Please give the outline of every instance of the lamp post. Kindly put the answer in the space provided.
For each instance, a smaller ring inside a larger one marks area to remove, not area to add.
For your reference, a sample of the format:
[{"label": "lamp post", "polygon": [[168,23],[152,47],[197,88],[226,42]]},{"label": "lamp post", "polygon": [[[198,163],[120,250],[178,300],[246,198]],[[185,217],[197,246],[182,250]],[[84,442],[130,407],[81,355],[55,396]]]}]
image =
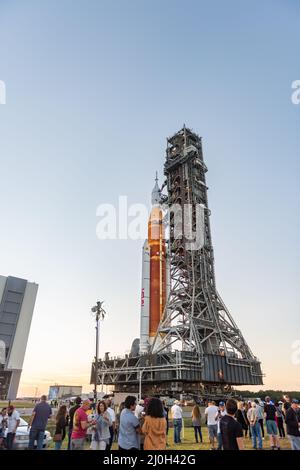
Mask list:
[{"label": "lamp post", "polygon": [[95,360],[94,381],[94,399],[95,405],[97,402],[97,396],[98,374],[98,362],[99,340],[99,321],[104,319],[106,313],[104,309],[103,308],[103,304],[104,302],[97,301],[96,305],[95,306],[91,308],[92,313],[96,314],[95,315],[96,325],[95,329],[96,331],[96,343]]}]

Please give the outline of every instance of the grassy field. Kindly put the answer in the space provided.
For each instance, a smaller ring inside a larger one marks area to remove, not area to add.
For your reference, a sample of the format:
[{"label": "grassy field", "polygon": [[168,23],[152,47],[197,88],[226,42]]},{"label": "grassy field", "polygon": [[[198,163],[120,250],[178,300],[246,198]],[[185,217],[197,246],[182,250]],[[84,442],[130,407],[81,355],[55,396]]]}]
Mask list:
[{"label": "grassy field", "polygon": [[[203,450],[210,450],[210,446],[207,427],[203,425],[202,429],[203,439],[203,443],[195,443],[194,434],[193,428],[189,427],[184,427],[184,438],[182,434],[182,444],[174,444],[173,439],[173,429],[169,429],[168,440],[168,445],[167,449],[174,450],[192,450],[196,451]],[[280,444],[282,449],[290,449],[289,441],[286,437],[285,439],[280,439]],[[245,448],[248,450],[252,450],[252,441],[248,438],[244,438]],[[53,437],[55,429],[54,422],[50,422],[47,428]],[[266,436],[263,442],[263,449],[269,449],[269,438]],[[63,441],[62,449],[67,449],[67,438]],[[113,443],[112,449],[115,450],[118,448],[117,443]],[[54,449],[54,445],[53,441],[49,449]],[[86,443],[86,449],[89,450],[89,443]]]},{"label": "grassy field", "polygon": [[[15,406],[17,408],[32,408],[36,405],[31,401],[27,401],[17,400],[16,401],[12,401],[11,404]],[[0,401],[0,408],[7,407],[8,405],[8,401]]]},{"label": "grassy field", "polygon": [[[209,442],[207,428],[203,426],[202,430],[203,434],[203,443],[196,444],[194,440],[194,432],[192,428],[185,428],[185,434],[181,444],[173,444],[173,431],[171,428],[168,437],[168,444],[167,450],[191,450],[195,451],[204,450],[210,450],[210,444]],[[282,449],[290,449],[289,443],[287,439],[280,439],[280,444]],[[244,439],[245,445],[246,450],[253,450],[251,441],[248,437]],[[263,442],[263,449],[269,449],[269,440],[267,436]],[[67,449],[67,440],[66,438],[63,444],[62,449]],[[112,451],[118,449],[117,443],[113,443]],[[54,450],[54,443],[52,443],[49,449]],[[89,443],[87,443],[86,448],[88,451],[89,447]]]},{"label": "grassy field", "polygon": [[[210,445],[208,435],[208,431],[206,425],[202,425],[203,443],[195,443],[193,428],[191,426],[191,418],[185,418],[184,421],[185,425],[184,430],[184,434],[182,433],[182,444],[174,444],[173,439],[173,429],[170,427],[168,438],[168,445],[167,449],[174,450],[209,450],[211,446]],[[33,406],[32,402],[17,401],[12,403],[18,408],[32,408]],[[51,419],[48,423],[47,429],[53,437],[55,430],[55,420]],[[280,439],[280,444],[282,449],[290,449],[290,445],[288,439]],[[244,439],[245,447],[248,450],[252,450],[252,440],[248,437]],[[265,438],[263,441],[263,449],[270,449],[269,438],[265,433]],[[62,449],[67,449],[67,438],[63,441]],[[21,414],[22,416],[27,422],[29,420],[29,416]],[[0,402],[0,406],[7,406],[7,402]],[[118,448],[117,443],[113,443],[113,450]],[[53,441],[49,449],[54,450],[54,444]],[[87,441],[86,446],[87,451],[90,445]],[[184,411],[189,411],[186,407]]]}]

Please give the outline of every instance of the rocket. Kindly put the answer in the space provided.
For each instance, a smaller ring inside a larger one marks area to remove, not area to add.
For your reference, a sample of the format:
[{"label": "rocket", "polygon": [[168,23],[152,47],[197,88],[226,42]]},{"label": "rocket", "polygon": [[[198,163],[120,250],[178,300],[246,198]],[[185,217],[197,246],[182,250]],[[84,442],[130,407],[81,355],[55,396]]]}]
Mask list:
[{"label": "rocket", "polygon": [[142,256],[142,279],[141,302],[140,327],[140,354],[147,353],[154,340],[165,309],[167,291],[166,272],[167,268],[166,259],[166,248],[162,209],[160,203],[161,194],[159,189],[157,175],[156,182],[152,194],[152,207],[148,223],[148,238],[143,245]]}]

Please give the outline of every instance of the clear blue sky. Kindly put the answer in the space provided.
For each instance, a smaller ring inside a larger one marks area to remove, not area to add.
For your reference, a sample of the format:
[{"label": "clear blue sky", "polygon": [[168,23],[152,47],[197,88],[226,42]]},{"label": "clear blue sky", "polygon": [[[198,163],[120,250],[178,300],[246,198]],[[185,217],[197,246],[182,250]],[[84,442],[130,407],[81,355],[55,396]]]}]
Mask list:
[{"label": "clear blue sky", "polygon": [[21,392],[31,393],[36,385],[44,392],[52,382],[87,383],[94,349],[93,322],[89,309],[98,298],[105,300],[109,314],[102,328],[101,352],[124,353],[138,334],[142,241],[99,241],[96,236],[96,207],[102,203],[116,203],[119,195],[127,195],[131,203],[148,202],[156,169],[162,174],[166,136],[173,134],[185,123],[203,137],[204,155],[209,171],[207,176],[218,289],[255,354],[263,361],[266,386],[300,388],[299,366],[291,365],[292,342],[300,338],[298,286],[299,282],[299,139],[300,107],[291,103],[291,82],[300,78],[298,45],[300,5],[297,1],[251,1],[114,0],[104,1],[62,0],[0,0],[0,80],[6,81],[7,105],[0,105],[0,215],[0,274],[24,277],[40,285],[26,357]]}]

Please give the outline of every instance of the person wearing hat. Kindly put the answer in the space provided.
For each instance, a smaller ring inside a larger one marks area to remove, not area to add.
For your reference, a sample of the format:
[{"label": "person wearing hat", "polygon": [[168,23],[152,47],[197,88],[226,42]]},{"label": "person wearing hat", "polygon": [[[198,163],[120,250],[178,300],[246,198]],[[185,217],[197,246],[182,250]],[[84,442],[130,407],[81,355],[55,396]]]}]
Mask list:
[{"label": "person wearing hat", "polygon": [[87,400],[83,400],[81,406],[75,411],[73,421],[73,428],[71,436],[71,446],[72,450],[84,450],[84,444],[87,433],[88,427],[94,426],[95,422],[94,421],[88,422],[88,417],[87,412],[90,408],[90,400],[86,399]]},{"label": "person wearing hat", "polygon": [[82,400],[81,397],[77,396],[75,400],[75,405],[70,408],[68,414],[68,445],[67,449],[70,450],[71,450],[71,437],[73,429],[73,420],[76,410],[80,408]]},{"label": "person wearing hat", "polygon": [[297,399],[293,399],[290,406],[286,412],[286,416],[285,418],[287,429],[287,435],[291,445],[291,450],[300,450],[300,432],[299,409],[299,402]]},{"label": "person wearing hat", "polygon": [[182,424],[183,414],[182,409],[179,405],[181,403],[177,400],[175,400],[173,405],[171,408],[171,413],[173,421],[174,431],[174,444],[181,443],[181,436]]},{"label": "person wearing hat", "polygon": [[251,404],[252,406],[248,409],[247,416],[248,420],[250,424],[252,443],[254,449],[257,449],[257,443],[258,445],[258,449],[260,449],[261,450],[263,446],[262,443],[261,428],[259,422],[259,413],[258,406],[255,401]]}]

